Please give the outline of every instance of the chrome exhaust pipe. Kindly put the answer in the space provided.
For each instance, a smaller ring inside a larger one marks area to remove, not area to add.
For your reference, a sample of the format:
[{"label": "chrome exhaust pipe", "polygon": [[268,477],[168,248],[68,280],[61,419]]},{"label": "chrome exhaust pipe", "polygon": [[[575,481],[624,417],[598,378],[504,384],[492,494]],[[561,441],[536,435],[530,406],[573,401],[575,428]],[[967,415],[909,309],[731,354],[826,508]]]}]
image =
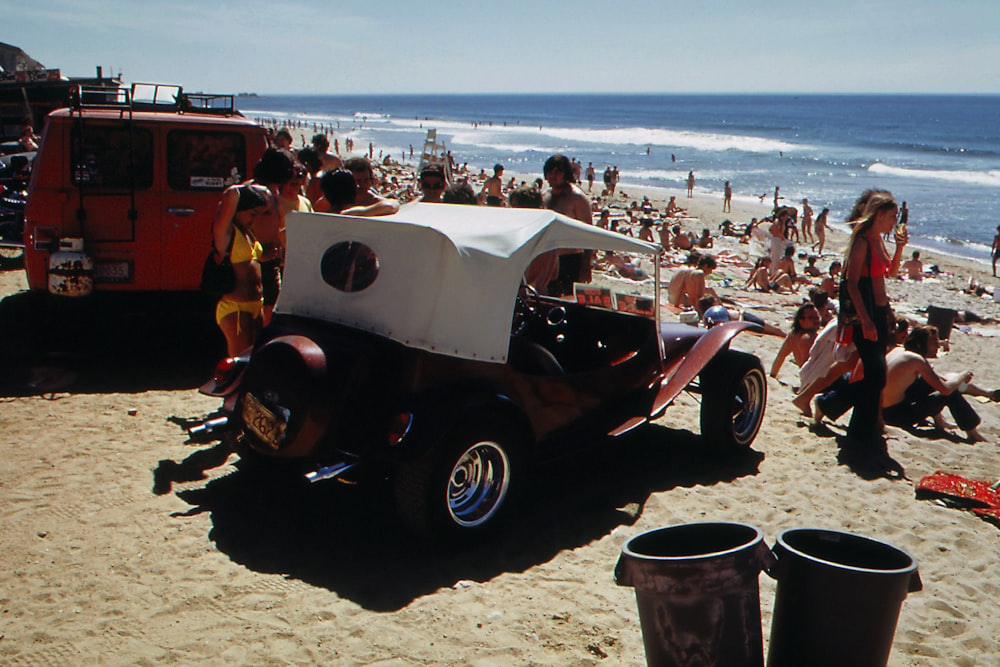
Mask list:
[{"label": "chrome exhaust pipe", "polygon": [[313,483],[329,479],[334,479],[354,468],[356,464],[352,463],[338,463],[333,465],[320,468],[314,471],[305,474],[305,478],[311,483]]},{"label": "chrome exhaust pipe", "polygon": [[216,433],[227,429],[230,424],[230,416],[220,416],[201,423],[188,429],[188,436],[190,440],[198,442],[212,439]]}]

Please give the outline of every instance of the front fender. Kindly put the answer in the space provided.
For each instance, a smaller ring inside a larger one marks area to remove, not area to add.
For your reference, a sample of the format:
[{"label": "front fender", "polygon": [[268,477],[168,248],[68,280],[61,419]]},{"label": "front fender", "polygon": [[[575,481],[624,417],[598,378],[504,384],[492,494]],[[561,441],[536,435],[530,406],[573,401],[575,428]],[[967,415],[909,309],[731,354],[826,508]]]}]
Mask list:
[{"label": "front fender", "polygon": [[719,351],[727,349],[732,339],[739,334],[749,329],[760,329],[759,325],[749,322],[738,321],[718,324],[707,331],[684,356],[674,359],[665,359],[664,363],[661,383],[650,412],[651,417],[658,417],[666,408],[697,376]]}]

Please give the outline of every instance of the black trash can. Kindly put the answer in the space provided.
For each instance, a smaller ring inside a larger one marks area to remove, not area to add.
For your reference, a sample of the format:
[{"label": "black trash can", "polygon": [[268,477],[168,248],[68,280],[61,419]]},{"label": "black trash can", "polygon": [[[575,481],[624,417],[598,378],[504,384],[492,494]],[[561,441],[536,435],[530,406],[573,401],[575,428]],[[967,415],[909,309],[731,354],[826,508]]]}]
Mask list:
[{"label": "black trash can", "polygon": [[958,314],[956,310],[949,308],[945,308],[931,305],[927,307],[927,324],[935,326],[938,330],[939,340],[945,341],[949,340],[951,331],[955,320]]},{"label": "black trash can", "polygon": [[916,561],[911,555],[889,544],[852,534],[820,529],[793,529],[781,533],[773,550],[778,563],[768,572],[778,581],[768,649],[767,667],[844,667],[883,667],[887,664],[902,603],[907,594],[922,589]]},{"label": "black trash can", "polygon": [[634,587],[648,667],[660,667],[688,665],[738,667],[763,666],[763,653],[758,580],[760,572],[775,562],[758,528],[738,523],[692,523],[667,527],[640,534],[626,542],[615,569],[616,584]]}]

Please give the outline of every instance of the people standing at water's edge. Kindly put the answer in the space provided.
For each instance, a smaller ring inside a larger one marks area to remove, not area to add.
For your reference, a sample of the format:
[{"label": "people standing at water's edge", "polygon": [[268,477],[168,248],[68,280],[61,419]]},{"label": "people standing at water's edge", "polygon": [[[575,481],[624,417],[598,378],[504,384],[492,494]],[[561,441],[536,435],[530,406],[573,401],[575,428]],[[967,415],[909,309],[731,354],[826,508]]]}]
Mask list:
[{"label": "people standing at water's edge", "polygon": [[693,195],[693,190],[695,186],[695,176],[692,169],[690,170],[687,178],[687,197],[692,199]]},{"label": "people standing at water's edge", "polygon": [[813,241],[812,235],[813,229],[813,210],[810,205],[807,198],[802,198],[802,209],[800,218],[801,222],[801,229],[803,241],[805,243],[812,243]]},{"label": "people standing at water's edge", "polygon": [[993,277],[997,277],[996,268],[997,262],[1000,257],[1000,226],[997,227],[997,232],[994,238],[991,251],[992,261],[992,269]]},{"label": "people standing at water's edge", "polygon": [[592,162],[589,162],[585,172],[588,183],[588,192],[592,192],[593,187],[593,183],[595,179],[595,170]]},{"label": "people standing at water's edge", "polygon": [[724,187],[724,191],[723,212],[731,212],[732,189],[730,181],[725,181]]},{"label": "people standing at water's edge", "polygon": [[828,222],[829,208],[823,208],[821,212],[817,217],[815,221],[813,230],[818,241],[812,245],[812,249],[822,256],[826,238],[826,231],[829,227]]},{"label": "people standing at water's edge", "polygon": [[[548,158],[543,167],[543,174],[551,189],[544,195],[545,207],[585,223],[593,224],[590,200],[584,192],[574,185],[570,161],[565,155],[555,154]],[[563,295],[572,293],[574,282],[591,282],[592,251],[574,250],[559,255],[559,271],[552,294]]]}]

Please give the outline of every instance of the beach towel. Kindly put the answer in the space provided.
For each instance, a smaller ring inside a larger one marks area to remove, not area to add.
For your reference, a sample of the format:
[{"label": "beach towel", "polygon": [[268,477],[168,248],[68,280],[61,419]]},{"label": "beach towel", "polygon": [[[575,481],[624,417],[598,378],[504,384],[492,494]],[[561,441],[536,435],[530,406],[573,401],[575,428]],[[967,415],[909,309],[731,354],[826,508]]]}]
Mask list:
[{"label": "beach towel", "polygon": [[916,498],[934,500],[946,506],[969,510],[978,517],[1000,527],[1000,481],[993,483],[969,479],[942,471],[938,471],[922,478],[916,485]]}]

